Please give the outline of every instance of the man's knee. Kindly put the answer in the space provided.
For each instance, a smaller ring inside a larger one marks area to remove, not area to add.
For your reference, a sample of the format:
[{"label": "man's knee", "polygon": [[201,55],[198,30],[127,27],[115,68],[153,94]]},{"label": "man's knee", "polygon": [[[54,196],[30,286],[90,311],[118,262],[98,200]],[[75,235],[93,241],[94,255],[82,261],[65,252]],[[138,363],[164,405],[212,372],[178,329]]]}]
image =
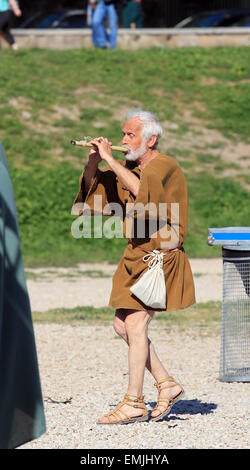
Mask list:
[{"label": "man's knee", "polygon": [[152,314],[146,311],[130,311],[126,316],[125,321],[125,325],[126,331],[129,337],[138,336],[142,334],[144,334],[147,329],[147,327],[151,320],[153,316],[153,312]]},{"label": "man's knee", "polygon": [[127,336],[124,318],[124,311],[121,309],[120,309],[116,311],[116,312],[113,324],[113,327],[116,333],[120,336],[124,338],[128,337]]}]

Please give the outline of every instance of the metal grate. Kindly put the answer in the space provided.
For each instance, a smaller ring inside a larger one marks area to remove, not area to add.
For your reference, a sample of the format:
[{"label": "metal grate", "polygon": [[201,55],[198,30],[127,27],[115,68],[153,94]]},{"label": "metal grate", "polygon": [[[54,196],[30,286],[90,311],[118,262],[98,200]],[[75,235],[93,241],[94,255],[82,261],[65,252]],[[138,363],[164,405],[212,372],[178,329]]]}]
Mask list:
[{"label": "metal grate", "polygon": [[239,251],[223,248],[223,289],[222,322],[221,351],[220,360],[220,381],[237,381],[250,382],[250,251]]}]

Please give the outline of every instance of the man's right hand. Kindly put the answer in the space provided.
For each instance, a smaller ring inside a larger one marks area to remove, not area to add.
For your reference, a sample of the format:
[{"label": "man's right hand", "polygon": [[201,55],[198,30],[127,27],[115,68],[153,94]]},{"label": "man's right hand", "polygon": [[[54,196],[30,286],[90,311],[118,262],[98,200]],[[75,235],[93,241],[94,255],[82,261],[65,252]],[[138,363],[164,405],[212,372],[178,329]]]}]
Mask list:
[{"label": "man's right hand", "polygon": [[97,166],[102,160],[100,156],[99,152],[97,148],[92,148],[90,151],[88,158],[88,162],[91,166],[93,165]]},{"label": "man's right hand", "polygon": [[83,173],[83,176],[85,184],[85,189],[87,193],[89,189],[91,184],[92,178],[94,178],[98,167],[98,165],[102,159],[101,158],[98,149],[95,147],[91,148],[91,149],[89,153],[88,160]]}]

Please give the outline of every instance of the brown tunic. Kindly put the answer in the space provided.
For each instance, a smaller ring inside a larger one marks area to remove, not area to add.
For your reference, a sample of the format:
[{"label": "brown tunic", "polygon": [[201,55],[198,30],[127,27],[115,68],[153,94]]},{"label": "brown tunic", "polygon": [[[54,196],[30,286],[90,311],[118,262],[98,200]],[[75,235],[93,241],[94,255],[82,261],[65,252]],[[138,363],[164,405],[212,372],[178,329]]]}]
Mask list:
[{"label": "brown tunic", "polygon": [[[121,308],[126,309],[143,310],[141,309],[153,310],[145,305],[130,292],[130,288],[145,272],[148,268],[142,257],[155,249],[163,250],[165,254],[163,264],[166,283],[166,310],[175,310],[187,307],[195,303],[195,296],[193,278],[189,262],[183,248],[187,232],[188,208],[188,198],[186,181],[182,170],[174,158],[159,153],[143,170],[139,169],[136,163],[124,160],[119,162],[134,173],[140,180],[139,191],[136,198],[120,181],[114,172],[108,166],[102,170],[98,169],[87,194],[84,188],[83,173],[79,179],[80,187],[71,212],[76,215],[96,214],[113,215],[116,207],[115,202],[122,210],[122,221],[123,233],[129,242],[114,274],[112,290],[109,302],[109,306],[116,309]],[[166,207],[167,202],[167,211],[155,213],[155,208]],[[178,211],[176,214],[175,206],[170,205],[178,202]],[[133,203],[138,210],[133,211]],[[172,229],[171,235],[165,232]],[[144,227],[145,233],[140,232]],[[157,311],[166,311],[161,308]]]}]

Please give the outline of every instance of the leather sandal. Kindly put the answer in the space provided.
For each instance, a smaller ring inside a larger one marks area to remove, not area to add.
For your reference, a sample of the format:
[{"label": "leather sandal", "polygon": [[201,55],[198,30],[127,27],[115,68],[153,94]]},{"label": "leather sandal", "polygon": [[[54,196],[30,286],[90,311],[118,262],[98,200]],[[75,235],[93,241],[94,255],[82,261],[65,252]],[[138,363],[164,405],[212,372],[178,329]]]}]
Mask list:
[{"label": "leather sandal", "polygon": [[[97,424],[126,424],[130,423],[148,421],[148,411],[144,402],[144,396],[139,396],[139,397],[126,394],[124,397],[123,401],[118,404],[114,410],[104,416],[108,418],[108,422],[102,422],[98,421]],[[120,409],[125,404],[131,406],[135,408],[141,408],[144,412],[140,415],[135,417],[130,417]],[[119,418],[117,421],[112,421],[110,418],[112,417]]]},{"label": "leather sandal", "polygon": [[[170,411],[173,405],[178,401],[184,396],[184,390],[182,386],[177,382],[176,382],[174,378],[169,376],[168,378],[163,379],[153,385],[158,388],[158,398],[156,407],[151,411],[153,411],[157,410],[159,406],[167,406],[167,407],[163,412],[156,416],[151,418],[152,421],[157,421],[161,419],[167,415]],[[160,394],[162,390],[172,388],[178,385],[181,387],[181,391],[174,398],[160,397]],[[169,384],[164,386],[162,385],[166,382],[172,382]]]}]

